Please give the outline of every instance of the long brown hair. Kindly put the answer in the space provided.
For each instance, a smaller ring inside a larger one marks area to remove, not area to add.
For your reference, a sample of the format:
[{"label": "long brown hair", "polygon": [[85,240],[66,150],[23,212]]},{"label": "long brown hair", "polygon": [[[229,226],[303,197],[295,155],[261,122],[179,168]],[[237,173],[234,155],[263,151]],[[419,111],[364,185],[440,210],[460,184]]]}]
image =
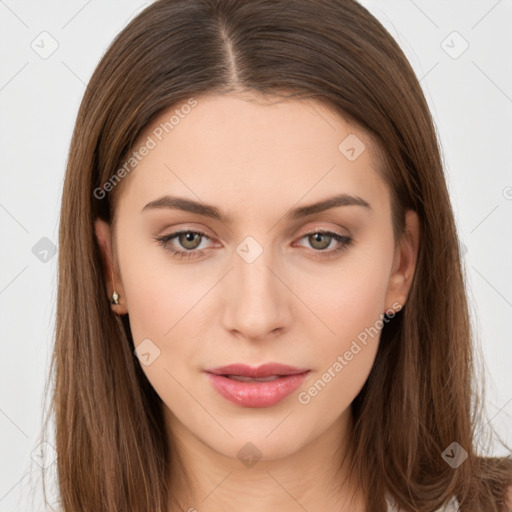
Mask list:
[{"label": "long brown hair", "polygon": [[[49,376],[56,378],[50,413],[55,413],[58,484],[63,512],[166,511],[169,502],[170,462],[173,452],[163,418],[163,403],[147,380],[135,355],[128,319],[113,313],[107,298],[102,257],[92,225],[97,217],[112,222],[121,183],[103,197],[98,192],[125,161],[141,132],[165,109],[205,94],[244,90],[291,98],[309,98],[326,103],[346,119],[365,130],[382,150],[381,174],[391,190],[396,240],[403,235],[405,209],[414,209],[420,217],[420,244],[414,281],[405,306],[382,330],[377,359],[364,386],[352,404],[354,426],[349,444],[354,454],[351,468],[362,483],[369,511],[384,511],[386,492],[405,510],[433,511],[455,495],[462,511],[504,511],[505,486],[512,482],[512,460],[476,454],[476,438],[484,423],[483,393],[475,372],[476,355],[458,239],[434,124],[417,78],[399,46],[374,16],[353,0],[158,0],[131,21],[108,48],[89,82],[79,110],[69,152],[62,199],[55,347]],[[467,459],[454,470],[441,454],[455,441],[467,452]]]}]

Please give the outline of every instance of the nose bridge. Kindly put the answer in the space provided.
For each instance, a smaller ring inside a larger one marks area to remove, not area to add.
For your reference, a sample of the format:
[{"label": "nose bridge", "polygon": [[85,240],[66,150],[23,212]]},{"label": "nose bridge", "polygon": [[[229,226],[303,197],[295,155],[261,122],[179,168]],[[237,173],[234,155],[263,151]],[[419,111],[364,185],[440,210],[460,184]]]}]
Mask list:
[{"label": "nose bridge", "polygon": [[288,310],[286,289],[274,273],[279,274],[278,266],[270,247],[266,248],[253,237],[247,237],[237,247],[233,259],[234,268],[228,285],[230,290],[226,297],[226,327],[231,330],[235,329],[250,337],[259,337],[264,336],[279,327],[283,327],[288,318],[286,314]]}]

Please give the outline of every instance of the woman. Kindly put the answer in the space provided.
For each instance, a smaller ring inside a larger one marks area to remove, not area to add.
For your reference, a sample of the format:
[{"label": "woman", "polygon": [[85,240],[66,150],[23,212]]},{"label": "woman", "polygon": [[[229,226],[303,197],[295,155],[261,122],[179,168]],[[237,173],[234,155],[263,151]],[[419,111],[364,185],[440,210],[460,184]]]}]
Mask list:
[{"label": "woman", "polygon": [[512,508],[506,490],[512,483],[512,460],[486,458],[476,453],[476,434],[481,421],[481,397],[475,393],[470,325],[456,230],[432,119],[417,79],[400,48],[379,22],[355,1],[159,0],[146,9],[121,32],[103,57],[88,86],[76,122],[64,184],[60,233],[58,309],[54,358],[56,438],[62,511],[103,511],[338,510],[350,511],[421,510],[503,511]]}]

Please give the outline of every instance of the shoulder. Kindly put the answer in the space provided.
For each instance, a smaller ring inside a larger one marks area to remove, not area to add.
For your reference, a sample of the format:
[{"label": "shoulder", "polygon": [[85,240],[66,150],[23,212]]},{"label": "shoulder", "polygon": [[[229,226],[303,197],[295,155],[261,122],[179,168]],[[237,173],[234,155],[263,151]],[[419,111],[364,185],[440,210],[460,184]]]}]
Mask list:
[{"label": "shoulder", "polygon": [[[435,512],[459,512],[459,503],[454,496],[446,505],[436,510]],[[512,511],[512,484],[507,487],[505,494],[505,505],[508,511]],[[388,494],[386,497],[387,505],[387,512],[400,512],[399,508],[396,505],[392,497]]]},{"label": "shoulder", "polygon": [[[452,496],[452,498],[447,504],[440,508],[434,512],[459,512],[459,504],[456,498]],[[400,512],[400,510],[397,506],[396,503],[390,494],[386,494],[385,498],[387,503],[387,512]]]},{"label": "shoulder", "polygon": [[447,504],[440,508],[435,511],[436,512],[458,512],[459,510],[459,504],[456,498],[452,496],[452,498]]}]

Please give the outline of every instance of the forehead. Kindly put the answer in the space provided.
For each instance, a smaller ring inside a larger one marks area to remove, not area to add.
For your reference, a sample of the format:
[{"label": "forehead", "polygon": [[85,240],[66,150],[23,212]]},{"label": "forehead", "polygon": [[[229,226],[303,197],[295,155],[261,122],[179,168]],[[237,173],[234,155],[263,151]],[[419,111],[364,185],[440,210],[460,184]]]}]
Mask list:
[{"label": "forehead", "polygon": [[375,143],[368,134],[352,125],[325,104],[314,100],[286,100],[256,95],[230,93],[226,95],[205,95],[174,105],[158,116],[142,133],[134,146],[135,152],[144,146],[151,147],[139,161],[125,183],[124,199],[142,208],[148,202],[166,193],[179,194],[195,200],[228,203],[234,208],[242,208],[246,213],[270,207],[310,203],[312,199],[343,192],[366,196],[374,202],[387,202],[385,186],[377,170],[381,164]]}]

